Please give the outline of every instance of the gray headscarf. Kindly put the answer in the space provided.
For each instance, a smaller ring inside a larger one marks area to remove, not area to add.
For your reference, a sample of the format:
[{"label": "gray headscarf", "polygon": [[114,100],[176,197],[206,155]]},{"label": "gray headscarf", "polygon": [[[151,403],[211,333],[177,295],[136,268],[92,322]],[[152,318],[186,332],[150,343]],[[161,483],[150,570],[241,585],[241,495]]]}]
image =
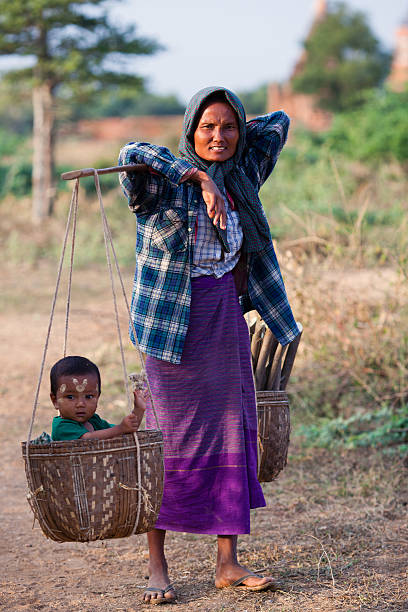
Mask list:
[{"label": "gray headscarf", "polygon": [[[188,105],[185,113],[182,134],[179,145],[180,156],[187,160],[196,167],[206,172],[214,181],[223,194],[225,187],[231,195],[238,210],[245,238],[243,248],[247,252],[254,252],[261,251],[271,240],[269,227],[258,196],[258,192],[244,172],[239,163],[246,144],[246,119],[244,107],[238,97],[231,91],[222,87],[208,87],[201,90],[193,96]],[[209,162],[198,156],[194,148],[194,132],[203,108],[208,97],[215,92],[223,92],[227,103],[234,109],[238,119],[239,135],[236,151],[233,157],[223,162]],[[217,226],[222,242],[226,242],[226,233]]]}]

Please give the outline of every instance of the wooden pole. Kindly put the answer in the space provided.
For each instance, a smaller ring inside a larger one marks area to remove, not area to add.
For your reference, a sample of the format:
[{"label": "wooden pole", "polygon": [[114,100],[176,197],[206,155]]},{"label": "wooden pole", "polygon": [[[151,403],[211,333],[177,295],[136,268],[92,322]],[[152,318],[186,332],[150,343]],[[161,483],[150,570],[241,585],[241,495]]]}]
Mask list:
[{"label": "wooden pole", "polygon": [[[126,172],[134,172],[138,173],[147,171],[148,167],[146,164],[128,164],[119,166],[96,169],[98,175],[113,173]],[[70,180],[83,177],[93,176],[95,169],[93,168],[82,168],[84,169],[75,170],[67,172],[61,174],[61,179],[66,180]]]},{"label": "wooden pole", "polygon": [[265,334],[266,330],[266,326],[260,317],[256,318],[255,328],[251,338],[251,350],[253,369],[255,373],[257,365],[259,354],[261,349],[263,338]]},{"label": "wooden pole", "polygon": [[267,328],[262,342],[262,346],[259,355],[255,373],[255,385],[257,390],[266,390],[267,374],[266,367],[270,359],[272,359],[275,351],[278,345],[278,342],[270,329]]},{"label": "wooden pole", "polygon": [[301,337],[303,330],[302,326],[298,321],[297,323],[298,327],[301,333],[289,344],[285,360],[282,369],[280,388],[281,390],[285,390],[292,370],[296,354]]},{"label": "wooden pole", "polygon": [[287,348],[287,347],[280,344],[278,345],[269,366],[268,376],[266,384],[266,390],[279,390],[281,382],[281,368],[283,356]]}]

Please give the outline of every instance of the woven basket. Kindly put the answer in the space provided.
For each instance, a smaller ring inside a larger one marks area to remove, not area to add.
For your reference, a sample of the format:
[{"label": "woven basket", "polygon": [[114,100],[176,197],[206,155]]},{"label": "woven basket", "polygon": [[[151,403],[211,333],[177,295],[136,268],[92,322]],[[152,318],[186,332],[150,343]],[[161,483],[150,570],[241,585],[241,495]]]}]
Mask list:
[{"label": "woven basket", "polygon": [[29,462],[26,455],[26,441],[21,444],[30,490],[28,497],[30,505],[45,535],[58,542],[73,541],[86,542],[100,539],[124,537],[149,531],[155,524],[161,503],[163,488],[163,440],[161,431],[149,430],[105,440],[76,440],[40,445],[29,444]]},{"label": "woven basket", "polygon": [[269,482],[276,478],[287,462],[287,456],[289,443],[290,425],[289,404],[287,395],[285,391],[256,391],[257,405],[258,429],[258,480],[261,482]]}]

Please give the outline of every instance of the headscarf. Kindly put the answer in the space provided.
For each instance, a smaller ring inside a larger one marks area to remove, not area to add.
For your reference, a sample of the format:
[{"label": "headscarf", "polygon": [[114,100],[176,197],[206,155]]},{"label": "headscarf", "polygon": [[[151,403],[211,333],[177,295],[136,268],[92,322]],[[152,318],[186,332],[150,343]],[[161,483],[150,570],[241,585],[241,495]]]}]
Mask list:
[{"label": "headscarf", "polygon": [[[244,108],[238,97],[231,91],[222,87],[206,87],[196,93],[190,101],[185,112],[183,127],[179,147],[180,156],[187,160],[196,167],[206,172],[214,181],[222,193],[224,193],[224,186],[230,194],[239,213],[245,240],[242,248],[247,252],[254,252],[261,251],[269,242],[271,238],[268,223],[256,190],[251,182],[239,165],[246,143],[246,117]],[[236,151],[232,158],[222,162],[213,162],[207,161],[198,156],[194,147],[194,132],[200,115],[207,98],[215,92],[223,92],[226,99],[235,112],[238,118],[239,136]],[[226,242],[226,233],[217,226],[217,230],[220,235],[221,242]]]}]

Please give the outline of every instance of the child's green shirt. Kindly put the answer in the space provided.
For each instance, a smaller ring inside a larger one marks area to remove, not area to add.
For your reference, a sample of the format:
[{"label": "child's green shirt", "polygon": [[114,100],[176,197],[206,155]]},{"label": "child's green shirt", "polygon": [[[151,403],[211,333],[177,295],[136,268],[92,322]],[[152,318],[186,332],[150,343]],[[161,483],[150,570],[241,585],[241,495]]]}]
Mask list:
[{"label": "child's green shirt", "polygon": [[[52,440],[55,441],[73,440],[79,438],[89,431],[83,424],[73,420],[58,416],[53,418],[52,427]],[[96,413],[88,420],[93,426],[95,430],[104,430],[115,426],[107,422],[106,420],[102,419]]]}]

